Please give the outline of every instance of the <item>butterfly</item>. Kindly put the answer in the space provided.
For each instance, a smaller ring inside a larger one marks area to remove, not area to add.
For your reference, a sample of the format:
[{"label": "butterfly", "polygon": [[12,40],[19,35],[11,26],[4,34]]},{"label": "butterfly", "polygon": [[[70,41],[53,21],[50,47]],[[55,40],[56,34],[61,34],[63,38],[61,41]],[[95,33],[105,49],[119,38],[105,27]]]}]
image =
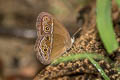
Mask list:
[{"label": "butterfly", "polygon": [[37,39],[35,45],[35,49],[38,60],[43,64],[46,65],[50,64],[52,61],[59,57],[65,52],[71,48],[73,42],[72,38],[71,38],[69,33],[66,29],[55,17],[50,14],[46,12],[41,12],[37,18],[36,24],[37,34]]}]

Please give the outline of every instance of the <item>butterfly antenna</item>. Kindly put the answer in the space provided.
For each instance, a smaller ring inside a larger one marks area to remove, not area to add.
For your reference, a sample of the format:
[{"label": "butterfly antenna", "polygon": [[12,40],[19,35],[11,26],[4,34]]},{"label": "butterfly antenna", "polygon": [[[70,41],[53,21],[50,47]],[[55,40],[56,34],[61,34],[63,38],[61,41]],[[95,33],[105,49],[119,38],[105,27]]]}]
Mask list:
[{"label": "butterfly antenna", "polygon": [[79,34],[82,29],[81,26],[77,31],[73,33],[72,38],[74,40],[78,37],[76,37],[78,34],[78,32]]}]

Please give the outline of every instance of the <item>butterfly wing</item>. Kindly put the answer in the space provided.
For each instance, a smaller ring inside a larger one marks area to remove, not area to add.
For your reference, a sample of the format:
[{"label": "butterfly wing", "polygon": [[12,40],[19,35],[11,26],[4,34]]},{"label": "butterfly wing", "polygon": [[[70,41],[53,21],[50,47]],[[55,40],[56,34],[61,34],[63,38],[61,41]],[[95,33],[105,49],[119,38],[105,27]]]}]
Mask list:
[{"label": "butterfly wing", "polygon": [[42,12],[42,14],[41,12],[39,16],[38,16],[36,25],[37,27],[37,32],[38,38],[35,45],[35,51],[37,52],[37,56],[40,61],[42,62],[40,63],[46,64],[50,64],[51,62],[52,61],[61,55],[68,49],[70,48],[72,44],[70,36],[68,32],[62,24],[58,21],[53,16],[48,13],[44,12]]}]

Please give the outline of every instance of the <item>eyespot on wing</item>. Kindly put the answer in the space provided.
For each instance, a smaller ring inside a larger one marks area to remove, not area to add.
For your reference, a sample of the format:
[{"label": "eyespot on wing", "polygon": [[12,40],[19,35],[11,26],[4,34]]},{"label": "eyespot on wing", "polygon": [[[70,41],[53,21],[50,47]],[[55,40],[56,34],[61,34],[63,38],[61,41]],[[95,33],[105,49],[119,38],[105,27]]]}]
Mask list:
[{"label": "eyespot on wing", "polygon": [[36,23],[37,34],[40,35],[44,35],[46,33],[51,33],[52,30],[53,32],[53,19],[52,15],[49,15],[51,14],[44,12],[42,12],[38,15]]}]

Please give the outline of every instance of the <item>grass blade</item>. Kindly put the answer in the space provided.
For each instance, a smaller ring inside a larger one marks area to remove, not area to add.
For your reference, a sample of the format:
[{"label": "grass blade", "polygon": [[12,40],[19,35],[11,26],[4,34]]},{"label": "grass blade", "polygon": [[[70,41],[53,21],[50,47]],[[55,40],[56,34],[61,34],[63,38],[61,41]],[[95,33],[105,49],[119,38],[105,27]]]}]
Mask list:
[{"label": "grass blade", "polygon": [[110,54],[119,47],[118,46],[117,40],[116,40],[114,31],[113,26],[111,15],[111,8],[112,4],[111,6],[112,3],[111,2],[113,1],[109,0],[97,0],[97,17],[96,15],[97,19],[96,17],[97,21],[97,27],[101,38],[108,53]]},{"label": "grass blade", "polygon": [[104,57],[103,55],[92,53],[83,53],[79,54],[71,54],[70,56],[62,57],[59,58],[52,62],[52,65],[61,63],[62,62],[74,61],[75,60],[82,59],[80,60],[87,58],[86,55],[88,55],[93,58],[96,59],[101,60],[102,59],[106,61],[107,62],[111,62],[111,61],[108,57]]},{"label": "grass blade", "polygon": [[105,73],[101,67],[99,65],[93,58],[88,55],[86,55],[87,57],[91,62],[97,69],[105,80],[110,80],[110,79]]}]

